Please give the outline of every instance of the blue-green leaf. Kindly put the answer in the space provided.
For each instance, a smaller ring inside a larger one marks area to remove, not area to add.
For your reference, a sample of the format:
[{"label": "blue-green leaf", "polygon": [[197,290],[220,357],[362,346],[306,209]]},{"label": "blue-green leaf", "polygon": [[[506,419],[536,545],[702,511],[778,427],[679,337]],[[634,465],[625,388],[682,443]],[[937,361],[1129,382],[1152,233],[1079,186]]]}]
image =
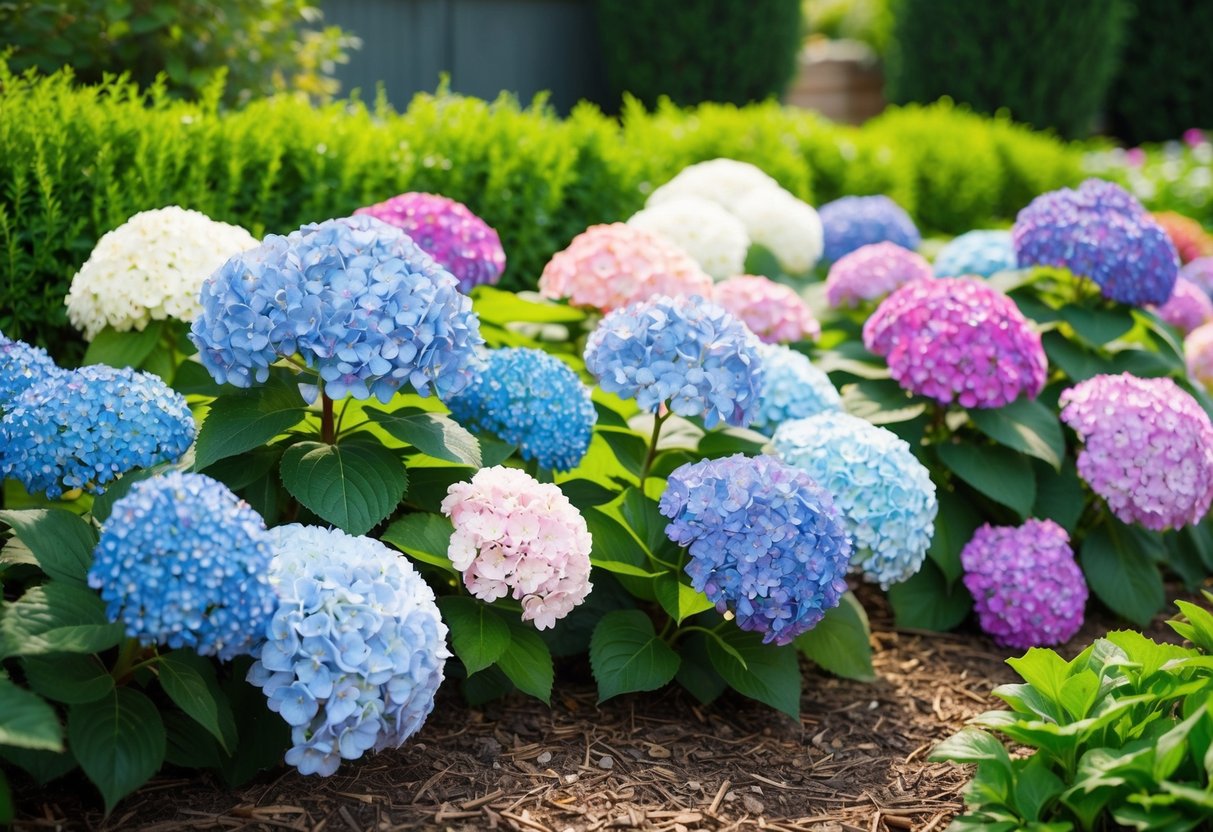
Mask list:
[{"label": "blue-green leaf", "polygon": [[145,695],[131,688],[117,688],[102,700],[70,706],[68,717],[68,738],[75,755],[86,775],[101,791],[108,814],[122,798],[142,785],[160,768],[166,749],[166,734],[160,715],[155,706]]},{"label": "blue-green leaf", "polygon": [[0,520],[11,526],[22,543],[32,552],[42,570],[53,579],[83,585],[92,562],[93,550],[97,541],[97,534],[84,519],[64,509],[53,508],[18,511],[0,511]]},{"label": "blue-green leaf", "polygon": [[408,486],[406,469],[396,453],[371,438],[353,437],[336,445],[307,441],[294,444],[283,454],[280,470],[283,486],[302,504],[321,518],[352,535],[364,535],[391,513],[400,502]]},{"label": "blue-green leaf", "polygon": [[590,663],[598,688],[600,702],[620,694],[641,691],[655,690],[669,683],[677,673],[680,663],[678,655],[655,634],[651,618],[640,610],[620,610],[608,613],[601,618],[593,633],[590,646]]}]

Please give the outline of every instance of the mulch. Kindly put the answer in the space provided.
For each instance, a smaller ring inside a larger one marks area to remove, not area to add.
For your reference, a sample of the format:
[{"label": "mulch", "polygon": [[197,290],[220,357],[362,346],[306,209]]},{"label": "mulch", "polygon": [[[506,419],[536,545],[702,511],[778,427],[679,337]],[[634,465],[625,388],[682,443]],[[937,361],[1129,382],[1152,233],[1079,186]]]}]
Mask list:
[{"label": "mulch", "polygon": [[[14,829],[32,830],[221,830],[367,832],[420,829],[552,832],[632,829],[671,832],[754,830],[888,832],[943,830],[961,807],[968,769],[926,760],[933,745],[961,728],[967,718],[999,705],[989,691],[1016,678],[1004,661],[1008,653],[973,630],[944,634],[896,629],[880,593],[860,591],[872,621],[876,683],[835,679],[807,663],[799,722],[732,694],[705,708],[679,690],[621,697],[598,705],[587,667],[562,666],[551,708],[517,695],[470,710],[453,690],[443,690],[425,728],[403,748],[344,765],[333,778],[304,778],[291,771],[270,772],[242,789],[230,791],[205,776],[156,778],[103,818],[96,792],[82,780],[69,778],[42,790],[13,783],[22,815]],[[1071,656],[1115,624],[1108,616],[1095,616],[1062,651]],[[1173,637],[1160,618],[1148,632],[1155,638]]]}]

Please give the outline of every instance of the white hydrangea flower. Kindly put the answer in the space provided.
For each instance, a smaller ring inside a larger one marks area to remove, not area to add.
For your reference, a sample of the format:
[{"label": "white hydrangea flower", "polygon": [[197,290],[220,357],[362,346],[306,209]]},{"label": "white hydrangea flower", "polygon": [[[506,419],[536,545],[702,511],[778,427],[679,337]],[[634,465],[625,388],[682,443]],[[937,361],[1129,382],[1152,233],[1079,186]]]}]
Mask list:
[{"label": "white hydrangea flower", "polygon": [[125,223],[104,235],[73,279],[66,301],[69,321],[91,341],[107,324],[118,331],[142,330],[150,321],[171,318],[191,322],[199,312],[198,295],[203,281],[233,255],[256,246],[258,241],[241,227],[212,220],[199,212],[173,206],[137,213]]},{"label": "white hydrangea flower", "polygon": [[823,251],[823,227],[817,212],[814,208],[780,187],[755,189],[734,203],[726,206],[744,225],[751,241],[768,248],[783,269],[790,274],[803,274],[812,269],[820,259]]},{"label": "white hydrangea flower", "polygon": [[637,212],[627,221],[629,225],[664,237],[687,252],[714,280],[722,280],[742,273],[750,242],[743,223],[718,204],[702,197],[685,196],[667,200]]},{"label": "white hydrangea flower", "polygon": [[778,188],[778,182],[754,165],[726,158],[718,158],[688,166],[679,172],[675,177],[653,191],[645,205],[651,207],[676,198],[694,196],[710,200],[729,209],[752,190]]}]

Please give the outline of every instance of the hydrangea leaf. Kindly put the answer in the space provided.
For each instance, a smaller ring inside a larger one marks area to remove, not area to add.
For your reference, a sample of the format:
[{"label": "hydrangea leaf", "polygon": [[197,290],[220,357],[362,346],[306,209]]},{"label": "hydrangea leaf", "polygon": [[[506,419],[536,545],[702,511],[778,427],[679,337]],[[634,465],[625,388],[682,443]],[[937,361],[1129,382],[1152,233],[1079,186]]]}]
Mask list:
[{"label": "hydrangea leaf", "polygon": [[158,475],[159,471],[155,468],[142,468],[128,472],[108,485],[105,491],[94,498],[90,513],[95,521],[102,524],[110,517],[114,503],[128,494],[134,484]]},{"label": "hydrangea leaf", "polygon": [[972,607],[972,597],[962,583],[958,582],[950,589],[942,572],[932,561],[927,561],[918,573],[906,581],[889,587],[888,596],[893,609],[896,625],[901,628],[948,631],[957,626],[968,614]]},{"label": "hydrangea leaf", "polygon": [[1100,347],[1126,334],[1133,328],[1134,322],[1131,309],[1120,305],[1108,308],[1100,308],[1070,304],[1062,307],[1060,311],[1063,318],[1074,330],[1082,340],[1094,347]]},{"label": "hydrangea leaf", "polygon": [[591,563],[599,567],[620,575],[621,582],[633,595],[648,600],[655,598],[652,586],[652,573],[648,571],[649,559],[642,545],[632,533],[615,519],[598,509],[590,508],[582,512],[592,538]]},{"label": "hydrangea leaf", "polygon": [[665,611],[680,624],[688,617],[714,608],[714,604],[702,593],[682,582],[676,574],[666,573],[657,577],[653,585],[657,600]]},{"label": "hydrangea leaf", "polygon": [[450,521],[441,515],[424,512],[416,512],[407,515],[392,523],[381,536],[381,540],[394,546],[417,560],[440,568],[450,573],[455,571],[447,554],[454,529]]},{"label": "hydrangea leaf", "polygon": [[893,380],[874,381],[870,380],[846,385],[841,390],[842,405],[846,412],[866,420],[876,425],[883,425],[912,420],[926,410],[926,402],[913,398]]},{"label": "hydrangea leaf", "polygon": [[876,678],[872,665],[872,653],[870,641],[870,628],[866,612],[851,592],[843,593],[839,606],[826,611],[823,620],[812,629],[797,638],[794,643],[803,654],[824,669],[841,677],[863,681],[872,681]]},{"label": "hydrangea leaf", "polygon": [[709,639],[701,633],[692,633],[690,637],[681,642],[679,648],[681,663],[675,678],[677,682],[703,704],[708,704],[715,700],[728,688],[728,684],[713,667],[708,652],[707,644]]},{"label": "hydrangea leaf", "polygon": [[116,645],[123,636],[123,625],[109,622],[102,599],[94,592],[73,584],[51,581],[26,591],[18,600],[4,607],[4,616],[0,623],[0,657],[42,655],[52,653],[95,653]]},{"label": "hydrangea leaf", "polygon": [[1165,603],[1165,589],[1157,566],[1132,545],[1127,535],[1114,533],[1107,523],[1093,529],[1082,545],[1079,559],[1091,591],[1113,611],[1141,627],[1146,627]]},{"label": "hydrangea leaf", "polygon": [[145,695],[131,688],[117,688],[105,698],[95,702],[73,705],[68,711],[68,736],[73,751],[85,773],[103,794],[107,815],[122,798],[142,785],[161,767],[166,749],[166,733],[160,715],[155,706]]},{"label": "hydrangea leaf", "polygon": [[24,545],[32,552],[42,570],[52,578],[72,583],[83,584],[92,560],[93,549],[96,544],[96,534],[86,521],[69,511],[57,508],[19,511],[0,511],[0,521],[10,525]]},{"label": "hydrangea leaf", "polygon": [[220,723],[220,704],[206,680],[193,663],[183,657],[183,651],[173,651],[163,655],[157,665],[159,679],[162,687],[171,700],[188,715],[202,726],[218,741],[225,751],[230,751]]},{"label": "hydrangea leaf", "polygon": [[195,470],[203,471],[214,462],[262,446],[303,420],[305,409],[304,402],[297,392],[278,387],[265,387],[252,392],[221,396],[212,403],[209,413],[198,432],[195,454]]},{"label": "hydrangea leaf", "polygon": [[949,588],[962,576],[963,570],[960,560],[960,552],[983,520],[968,502],[954,492],[939,490],[937,494],[939,513],[935,521],[933,534],[927,555],[942,572]]},{"label": "hydrangea leaf", "polygon": [[798,719],[801,688],[801,676],[795,648],[790,645],[779,647],[763,644],[760,636],[733,628],[726,628],[718,636],[744,658],[744,665],[715,639],[708,641],[708,653],[713,667],[734,690]]},{"label": "hydrangea leaf", "polygon": [[547,323],[576,323],[585,320],[586,314],[583,310],[546,301],[540,302],[523,298],[514,293],[485,286],[476,289],[473,306],[482,321],[504,325],[516,322]]},{"label": "hydrangea leaf", "polygon": [[1038,518],[1051,519],[1073,534],[1087,502],[1087,496],[1084,492],[1082,483],[1073,465],[1065,465],[1059,472],[1039,462],[1034,465],[1036,472],[1037,493],[1032,515]]},{"label": "hydrangea leaf", "polygon": [[550,705],[552,687],[554,680],[554,667],[549,649],[537,632],[527,625],[510,621],[509,625],[511,636],[510,644],[500,657],[496,665],[519,690]]},{"label": "hydrangea leaf", "polygon": [[103,697],[114,688],[114,680],[95,655],[62,653],[25,657],[22,662],[29,687],[51,700],[72,704],[95,701]]},{"label": "hydrangea leaf", "polygon": [[389,413],[368,406],[365,411],[368,418],[381,426],[394,437],[413,446],[423,453],[435,458],[478,468],[482,463],[481,449],[476,437],[448,416],[415,408],[403,408]]},{"label": "hydrangea leaf", "polygon": [[938,454],[945,465],[963,481],[991,499],[1014,510],[1023,518],[1028,518],[1035,500],[1036,484],[1031,465],[1025,457],[1008,448],[1000,446],[988,447],[970,444],[944,444],[937,446]]},{"label": "hydrangea leaf", "polygon": [[280,470],[282,481],[288,492],[318,516],[352,535],[363,535],[389,515],[401,500],[408,486],[407,471],[395,452],[381,445],[378,441],[355,437],[336,445],[307,441],[294,444],[284,453]]},{"label": "hydrangea leaf", "polygon": [[1057,414],[1038,401],[1022,397],[1000,408],[970,410],[969,415],[977,429],[999,443],[1044,461],[1059,471],[1065,454],[1065,441]]},{"label": "hydrangea leaf", "polygon": [[629,472],[638,477],[642,469],[644,460],[648,452],[648,446],[644,439],[633,433],[625,431],[604,429],[597,432],[611,448],[620,464]]},{"label": "hydrangea leaf", "polygon": [[463,663],[469,677],[497,662],[509,646],[511,641],[510,629],[506,622],[488,605],[466,597],[458,596],[444,596],[437,599],[443,620],[449,626],[453,650]]},{"label": "hydrangea leaf", "polygon": [[108,325],[94,336],[85,353],[81,365],[102,364],[118,368],[125,367],[138,369],[155,348],[160,339],[164,321],[152,321],[142,331],[134,330],[123,332],[116,331]]},{"label": "hydrangea leaf", "polygon": [[40,696],[19,686],[7,678],[0,678],[0,744],[27,749],[54,751],[63,751],[63,731],[54,709]]},{"label": "hydrangea leaf", "polygon": [[590,645],[590,663],[599,690],[599,703],[623,693],[654,690],[664,686],[674,679],[680,664],[679,656],[655,634],[652,621],[647,614],[638,610],[618,610],[604,615],[594,630]]}]

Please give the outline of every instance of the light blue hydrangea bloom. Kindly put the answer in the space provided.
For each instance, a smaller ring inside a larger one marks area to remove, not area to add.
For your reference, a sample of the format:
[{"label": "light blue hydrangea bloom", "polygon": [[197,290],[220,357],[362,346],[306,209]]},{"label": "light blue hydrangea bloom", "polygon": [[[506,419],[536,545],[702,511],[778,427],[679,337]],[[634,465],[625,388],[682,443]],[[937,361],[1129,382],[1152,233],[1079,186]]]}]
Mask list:
[{"label": "light blue hydrangea bloom", "polygon": [[544,468],[564,471],[576,467],[588,450],[596,417],[589,390],[568,365],[541,350],[526,348],[509,348],[487,351],[487,364],[475,382],[463,392],[447,402],[455,419],[472,429],[492,432],[502,439],[518,446],[523,460],[536,460]]},{"label": "light blue hydrangea bloom", "polygon": [[4,411],[20,394],[30,386],[48,376],[61,371],[44,349],[32,346],[22,341],[16,341],[9,339],[0,332],[0,412]]},{"label": "light blue hydrangea bloom", "polygon": [[854,547],[853,565],[865,578],[886,588],[907,579],[920,569],[931,541],[937,509],[935,487],[926,468],[914,456],[908,444],[893,433],[839,410],[785,423],[773,434],[774,452],[787,463],[805,471],[830,494],[841,513]]},{"label": "light blue hydrangea bloom", "polygon": [[999,272],[1017,268],[1017,260],[1010,231],[988,230],[975,230],[963,234],[948,242],[939,252],[933,264],[934,274],[938,277],[953,277],[967,275],[987,277]]},{"label": "light blue hydrangea bloom", "polygon": [[285,237],[270,235],[256,248],[234,256],[202,285],[200,314],[191,327],[191,340],[198,346],[202,363],[217,381],[245,388],[267,380],[270,365],[282,357],[296,356],[318,372],[326,394],[333,399],[375,397],[386,404],[399,389],[409,385],[424,397],[432,388],[441,396],[455,395],[472,381],[475,348],[483,342],[470,299],[458,291],[458,282],[400,230],[365,214],[307,225]]},{"label": "light blue hydrangea bloom", "polygon": [[823,411],[841,409],[841,397],[825,372],[813,365],[807,356],[786,346],[764,344],[761,348],[764,381],[757,414],[750,427],[769,435],[782,423],[789,420],[807,417]]},{"label": "light blue hydrangea bloom", "polygon": [[261,640],[277,602],[267,576],[271,557],[269,534],[261,517],[222,484],[204,475],[176,471],[134,484],[128,494],[115,502],[101,534],[88,575],[89,586],[99,590],[111,620],[123,622],[128,637],[173,648],[189,647],[199,654],[227,660],[249,652]]},{"label": "light blue hydrangea bloom", "polygon": [[20,394],[0,419],[0,476],[18,479],[32,493],[43,493],[52,499],[75,487],[99,494],[110,481],[129,471],[179,459],[192,443],[197,429],[185,399],[152,373],[94,365],[54,374],[33,385]]},{"label": "light blue hydrangea bloom", "polygon": [[851,553],[850,541],[828,495],[803,472],[769,456],[749,457],[741,455],[686,464],[674,470],[658,506],[662,515],[671,519],[665,530],[669,539],[687,548],[691,557],[685,568],[694,589],[704,592],[722,614],[731,608],[741,629],[761,633],[764,643],[787,644],[819,623],[828,609],[837,606],[848,585],[845,578]]},{"label": "light blue hydrangea bloom", "polygon": [[702,415],[708,429],[723,421],[732,426],[748,426],[756,414],[763,379],[758,338],[735,317],[721,307],[698,296],[673,298],[658,296],[608,313],[589,337],[585,354],[586,366],[604,391],[635,399],[641,409],[655,413],[663,402],[672,412],[685,417]]},{"label": "light blue hydrangea bloom", "polygon": [[273,557],[269,578],[280,598],[265,641],[248,673],[248,681],[264,690],[270,707],[292,726],[292,746],[284,758],[303,774],[332,775],[343,759],[357,759],[367,751],[398,747],[419,729],[434,706],[434,696],[443,678],[447,629],[440,618],[433,591],[403,558],[378,541],[318,527],[290,525],[271,530]]}]

